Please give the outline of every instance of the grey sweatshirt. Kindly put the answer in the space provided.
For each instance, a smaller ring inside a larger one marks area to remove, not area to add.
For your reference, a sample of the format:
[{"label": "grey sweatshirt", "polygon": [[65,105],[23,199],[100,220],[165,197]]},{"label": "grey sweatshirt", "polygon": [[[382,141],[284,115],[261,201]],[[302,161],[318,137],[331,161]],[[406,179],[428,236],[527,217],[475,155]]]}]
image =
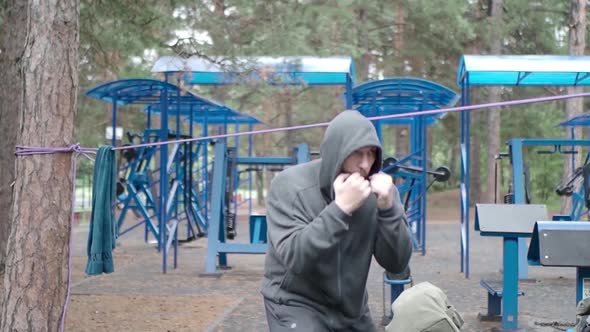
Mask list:
[{"label": "grey sweatshirt", "polygon": [[410,259],[412,248],[404,211],[396,188],[394,187],[394,206],[390,209],[378,210],[375,196],[371,195],[361,207],[350,216],[343,212],[334,202],[333,182],[341,170],[344,159],[357,149],[368,146],[378,146],[377,158],[370,172],[375,173],[380,170],[382,161],[381,147],[373,125],[357,111],[344,111],[332,120],[326,131],[320,150],[321,159],[288,168],[273,178],[267,202],[268,245],[261,293],[265,298],[274,302],[303,306],[313,309],[334,329],[345,328],[357,320],[368,310],[366,284],[369,268],[373,255],[381,266],[391,273],[400,273],[405,269]]}]

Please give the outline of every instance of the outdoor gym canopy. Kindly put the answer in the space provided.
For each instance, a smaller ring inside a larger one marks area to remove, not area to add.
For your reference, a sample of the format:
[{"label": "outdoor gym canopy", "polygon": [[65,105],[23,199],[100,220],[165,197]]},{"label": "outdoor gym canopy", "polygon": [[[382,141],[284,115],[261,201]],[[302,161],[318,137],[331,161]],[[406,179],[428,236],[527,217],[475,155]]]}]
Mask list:
[{"label": "outdoor gym canopy", "polygon": [[250,79],[261,80],[273,83],[292,84],[327,85],[343,85],[353,81],[354,71],[354,63],[350,57],[245,57],[230,60],[219,57],[210,59],[198,57],[183,58],[170,56],[165,56],[157,60],[152,69],[154,73],[188,72],[184,79],[188,84],[207,85],[233,84],[241,82],[240,75],[243,74],[242,79]]},{"label": "outdoor gym canopy", "polygon": [[[418,112],[454,106],[459,99],[459,95],[450,89],[444,86],[434,82],[422,79],[409,77],[398,77],[366,82],[354,87],[352,97],[354,106],[353,107],[367,117]],[[407,124],[411,122],[411,118],[396,118],[392,119],[380,120],[381,123],[388,124]],[[438,119],[443,117],[445,113],[440,113],[426,116],[426,123],[430,125]]]},{"label": "outdoor gym canopy", "polygon": [[552,86],[590,86],[590,56],[528,55],[511,55],[503,56],[481,55],[465,55],[460,59],[457,75],[457,83],[460,87],[464,82],[471,86],[497,85],[512,86],[541,86],[545,85]]},{"label": "outdoor gym canopy", "polygon": [[[220,104],[212,104],[212,106],[206,109],[195,107],[189,103],[184,103],[170,107],[169,106],[168,116],[179,116],[184,117],[186,121],[190,121],[204,125],[211,124],[263,124],[264,122],[251,115],[239,112]],[[152,104],[143,109],[143,112],[153,115],[160,115],[161,113],[159,104]],[[213,107],[213,105],[222,105],[219,107]]]}]

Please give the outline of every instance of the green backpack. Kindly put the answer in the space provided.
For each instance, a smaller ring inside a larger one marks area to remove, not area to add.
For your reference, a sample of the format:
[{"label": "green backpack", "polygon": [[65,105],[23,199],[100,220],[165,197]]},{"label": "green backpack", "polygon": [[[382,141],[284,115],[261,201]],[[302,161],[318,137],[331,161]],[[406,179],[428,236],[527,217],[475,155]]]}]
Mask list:
[{"label": "green backpack", "polygon": [[386,332],[458,332],[463,324],[463,318],[449,302],[445,293],[439,288],[428,282],[422,282],[404,291],[392,304],[393,318],[386,328]]}]

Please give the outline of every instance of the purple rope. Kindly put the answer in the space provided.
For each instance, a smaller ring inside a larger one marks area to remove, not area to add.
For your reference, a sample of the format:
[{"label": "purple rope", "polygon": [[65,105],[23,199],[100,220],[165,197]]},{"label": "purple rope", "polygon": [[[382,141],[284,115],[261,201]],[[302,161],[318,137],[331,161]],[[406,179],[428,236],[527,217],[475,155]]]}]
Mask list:
[{"label": "purple rope", "polygon": [[67,290],[66,297],[62,313],[62,318],[60,324],[60,332],[64,331],[67,308],[71,293],[71,280],[72,262],[73,240],[73,235],[75,212],[75,197],[76,184],[77,162],[78,157],[82,155],[91,160],[94,161],[89,155],[91,153],[96,153],[95,149],[82,148],[78,143],[65,148],[46,148],[32,147],[17,145],[15,155],[18,156],[42,155],[46,154],[65,153],[74,153],[73,159],[72,188],[72,206],[70,220],[69,256],[68,259],[68,269]]},{"label": "purple rope", "polygon": [[[368,117],[367,119],[374,121],[387,119],[404,118],[414,116],[467,111],[478,110],[495,107],[523,105],[524,104],[544,102],[555,101],[575,98],[590,97],[590,92],[581,93],[564,95],[540,97],[514,100],[510,101],[496,102],[439,109],[387,115]],[[287,127],[248,131],[226,134],[213,135],[195,138],[182,139],[122,146],[118,147],[113,147],[113,150],[121,150],[152,146],[199,141],[248,135],[263,134],[286,131],[314,128],[328,126],[330,122],[317,123]]]}]

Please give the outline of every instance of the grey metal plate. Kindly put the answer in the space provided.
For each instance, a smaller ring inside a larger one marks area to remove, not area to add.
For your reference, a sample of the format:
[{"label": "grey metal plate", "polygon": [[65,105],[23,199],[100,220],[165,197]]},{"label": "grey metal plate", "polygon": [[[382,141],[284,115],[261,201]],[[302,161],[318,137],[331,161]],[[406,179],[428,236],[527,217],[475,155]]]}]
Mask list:
[{"label": "grey metal plate", "polygon": [[570,230],[539,230],[540,256],[541,264],[547,266],[590,266],[590,231],[586,231],[578,230],[574,231]]},{"label": "grey metal plate", "polygon": [[482,236],[486,233],[493,233],[497,235],[508,234],[532,234],[535,222],[541,220],[548,220],[547,207],[542,204],[476,204],[476,222],[475,229],[482,232]]}]

